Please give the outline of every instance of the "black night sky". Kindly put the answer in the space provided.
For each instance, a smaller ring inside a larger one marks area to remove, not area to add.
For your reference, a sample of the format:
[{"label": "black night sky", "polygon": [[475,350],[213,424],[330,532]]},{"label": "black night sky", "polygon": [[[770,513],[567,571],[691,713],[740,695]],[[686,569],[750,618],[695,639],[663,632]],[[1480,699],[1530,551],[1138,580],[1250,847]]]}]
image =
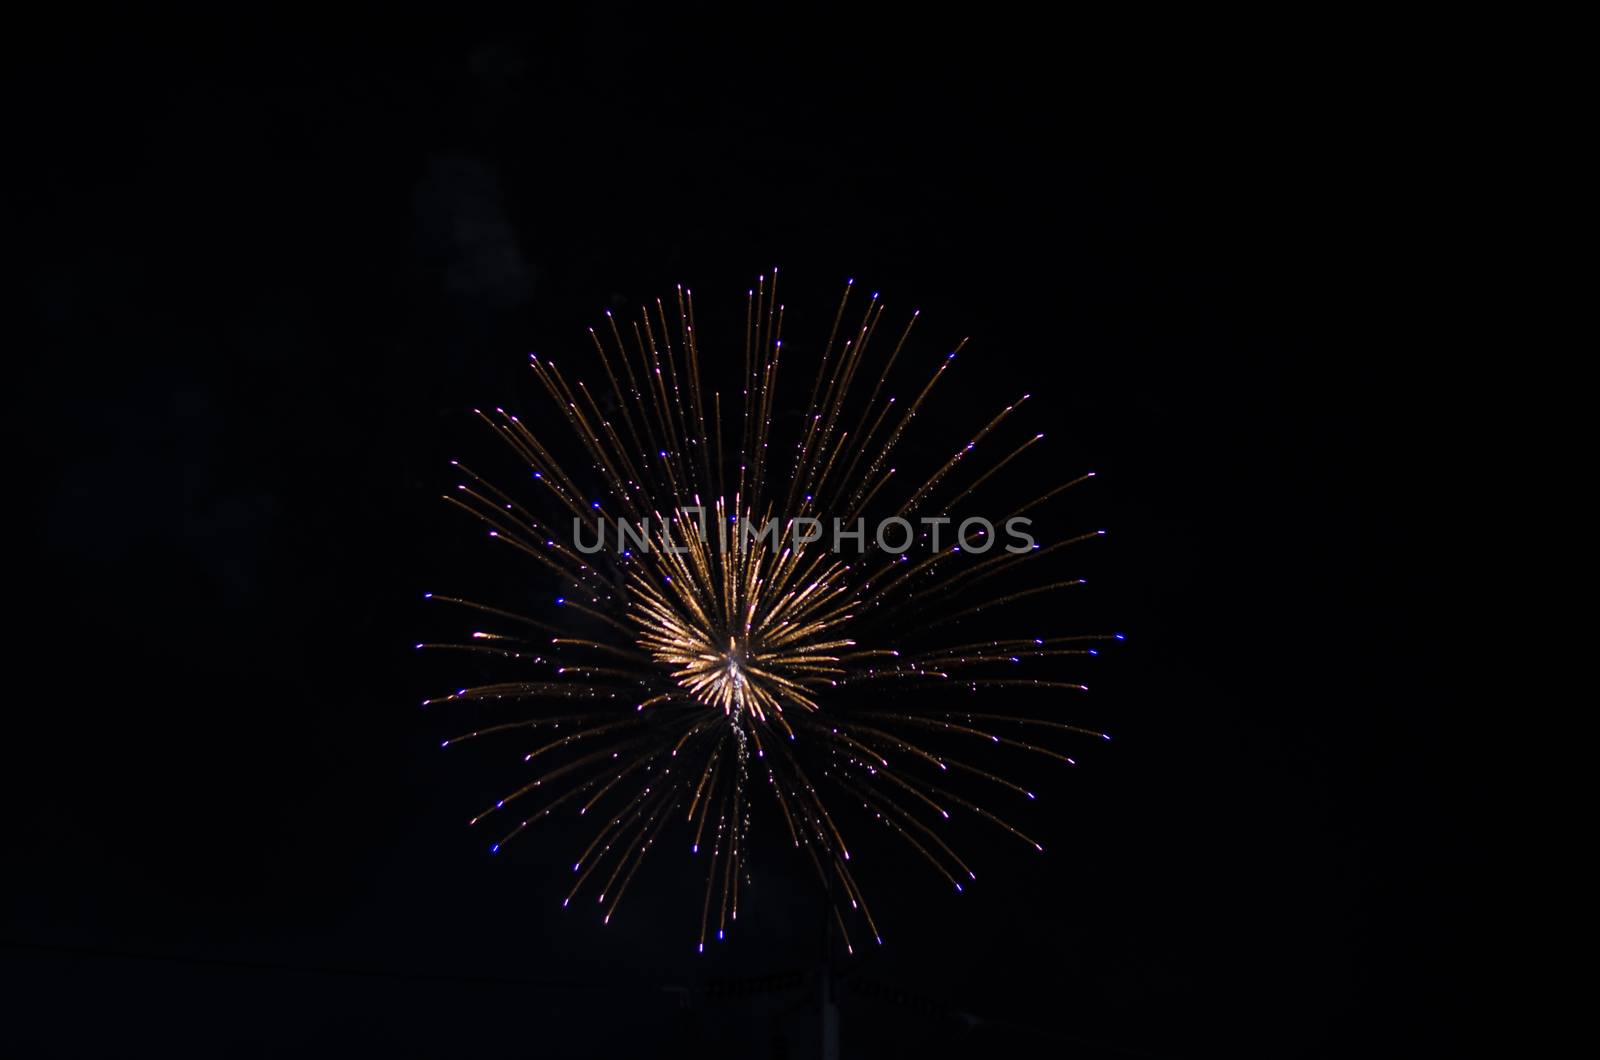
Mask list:
[{"label": "black night sky", "polygon": [[947,23],[795,7],[717,11],[694,4],[478,13],[461,4],[403,17],[376,5],[302,21],[276,15],[67,17],[12,40],[9,226],[23,326],[7,357],[9,600],[0,1054],[815,1057],[823,908],[813,878],[777,844],[757,850],[749,921],[710,954],[694,954],[695,885],[676,846],[653,857],[617,924],[559,909],[577,830],[556,827],[492,859],[465,819],[518,778],[515,756],[440,751],[457,725],[416,705],[461,677],[460,661],[419,658],[411,645],[461,628],[422,602],[425,590],[531,597],[542,583],[437,498],[454,483],[448,461],[499,453],[468,410],[494,404],[543,415],[527,352],[585,364],[589,325],[689,283],[707,320],[734,319],[757,272],[781,267],[798,345],[826,320],[846,276],[921,317],[922,355],[972,336],[966,372],[931,417],[954,432],[1028,390],[1051,472],[1097,471],[1076,516],[1110,533],[1073,563],[1091,582],[1065,621],[1129,635],[1094,665],[1082,719],[1117,735],[1068,774],[1039,769],[1045,857],[983,832],[969,838],[981,879],[959,897],[888,846],[862,879],[880,905],[887,946],[836,966],[843,1056],[1442,1056],[1466,1039],[1476,990],[1464,882],[1476,873],[1472,754],[1454,660],[1465,582],[1444,548],[1454,382],[1447,356],[1399,322],[1425,238],[1427,117],[1404,58],[1375,43],[1282,26],[1258,49],[1237,26],[1115,28],[984,10]]}]

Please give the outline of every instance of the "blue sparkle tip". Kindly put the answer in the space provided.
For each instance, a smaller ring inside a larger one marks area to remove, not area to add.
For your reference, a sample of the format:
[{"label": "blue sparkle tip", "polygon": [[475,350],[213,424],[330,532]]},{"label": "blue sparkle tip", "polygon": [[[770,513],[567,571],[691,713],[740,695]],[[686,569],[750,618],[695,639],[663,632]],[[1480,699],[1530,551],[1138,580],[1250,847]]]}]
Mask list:
[{"label": "blue sparkle tip", "polygon": [[1115,640],[1125,640],[1126,638],[1124,634],[1119,632],[1113,634]]},{"label": "blue sparkle tip", "polygon": [[554,601],[558,605],[564,605],[565,601],[565,597],[559,597]]},{"label": "blue sparkle tip", "polygon": [[490,854],[497,854],[500,850],[500,844],[496,843],[490,847]]}]

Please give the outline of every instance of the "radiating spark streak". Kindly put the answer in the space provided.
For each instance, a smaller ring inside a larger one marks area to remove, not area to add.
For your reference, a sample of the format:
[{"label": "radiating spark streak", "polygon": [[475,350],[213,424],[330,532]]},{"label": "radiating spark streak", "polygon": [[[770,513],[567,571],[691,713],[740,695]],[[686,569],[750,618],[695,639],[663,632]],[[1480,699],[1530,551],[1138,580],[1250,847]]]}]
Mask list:
[{"label": "radiating spark streak", "polygon": [[638,848],[632,859],[632,865],[616,892],[604,917],[604,922],[609,924],[628,886],[632,881],[650,848],[652,847],[669,820],[677,801],[675,797],[657,816],[656,824],[648,839]]},{"label": "radiating spark streak", "polygon": [[[957,569],[932,588],[911,594],[906,601],[908,605],[918,601],[953,593],[984,581],[1022,563],[1037,562],[1073,545],[1099,539],[1103,535],[1098,532],[1077,535],[1042,548],[1020,553],[999,553],[981,557]],[[902,564],[903,575],[891,570],[890,574],[880,585],[876,606],[883,607],[893,592],[909,584],[913,575],[941,565],[948,566],[957,556],[949,552],[938,552],[929,557],[918,570]]]},{"label": "radiating spark streak", "polygon": [[495,806],[474,818],[474,822],[536,789],[608,758],[614,758],[624,750],[630,750],[639,745],[640,741],[631,739],[589,753],[580,758],[550,770],[500,799]]},{"label": "radiating spark streak", "polygon": [[958,712],[954,715],[971,719],[1003,721],[1032,726],[1046,727],[1077,734],[1096,737],[1105,740],[1110,740],[1109,734],[1093,729],[1046,719],[996,715],[985,713]]},{"label": "radiating spark streak", "polygon": [[840,780],[840,786],[845,790],[853,793],[889,827],[898,834],[935,868],[956,890],[961,890],[961,884],[942,862],[920,841],[906,830],[904,824],[914,827],[945,852],[971,880],[977,878],[963,860],[929,827],[880,792],[870,792],[867,785]]},{"label": "radiating spark streak", "polygon": [[561,633],[561,629],[523,615],[458,598],[429,593],[425,598],[437,602],[449,603],[525,624],[549,633]]},{"label": "radiating spark streak", "polygon": [[933,729],[959,733],[986,739],[995,744],[1032,752],[1070,764],[1075,764],[1074,760],[1064,754],[1042,746],[1001,736],[968,726],[963,726],[947,720],[918,718],[905,715],[892,716],[902,723]]},{"label": "radiating spark streak", "polygon": [[[442,746],[451,746],[465,741],[515,729],[534,727],[560,723],[553,723],[547,719],[533,719],[499,724],[465,733],[444,741]],[[546,750],[565,746],[581,738],[585,738],[621,727],[625,724],[621,721],[587,728],[552,741],[524,757],[524,762],[528,762]],[[567,717],[586,720],[582,715]]]},{"label": "radiating spark streak", "polygon": [[1086,584],[1084,579],[1076,578],[1051,582],[1047,584],[1013,592],[1003,594],[949,615],[930,624],[928,628],[943,626],[983,611],[1004,606],[1026,598]]}]

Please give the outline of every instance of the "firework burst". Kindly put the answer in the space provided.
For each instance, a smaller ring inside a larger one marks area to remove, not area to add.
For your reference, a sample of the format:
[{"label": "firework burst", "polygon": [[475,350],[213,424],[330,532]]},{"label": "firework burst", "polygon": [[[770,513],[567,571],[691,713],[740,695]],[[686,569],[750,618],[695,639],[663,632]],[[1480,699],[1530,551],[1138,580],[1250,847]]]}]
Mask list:
[{"label": "firework burst", "polygon": [[[553,577],[561,595],[527,615],[431,593],[429,598],[477,611],[487,622],[464,643],[418,646],[488,653],[535,670],[519,679],[461,689],[424,704],[486,699],[524,706],[523,716],[445,740],[446,745],[493,734],[534,733],[526,780],[471,821],[497,830],[494,852],[552,813],[593,814],[596,834],[575,860],[568,901],[593,893],[608,923],[654,844],[681,828],[706,877],[697,944],[722,937],[738,916],[757,796],[833,897],[833,918],[849,948],[852,928],[882,937],[855,875],[840,806],[865,811],[858,822],[893,832],[957,890],[976,876],[952,845],[953,817],[975,818],[1041,850],[1043,846],[985,803],[1035,797],[1006,773],[1005,753],[1042,756],[1070,766],[1074,760],[1045,736],[1109,738],[1063,720],[1063,697],[1086,689],[1056,676],[1056,667],[1119,635],[1007,630],[1011,604],[1068,591],[1083,580],[1042,575],[1062,549],[1098,536],[1097,531],[1001,548],[992,521],[957,519],[965,504],[1044,436],[1030,433],[982,460],[1029,395],[1008,404],[933,469],[900,487],[896,474],[909,429],[962,348],[943,356],[909,402],[900,402],[888,383],[918,316],[892,330],[876,293],[854,312],[847,283],[796,427],[774,428],[785,319],[774,270],[747,294],[743,375],[725,416],[723,392],[704,383],[691,293],[679,289],[673,311],[659,301],[624,328],[612,317],[591,334],[605,386],[594,389],[536,355],[530,364],[582,455],[565,466],[529,424],[502,409],[477,414],[526,464],[534,493],[504,491],[458,463],[463,480],[449,500]],[[1075,476],[1004,510],[1003,526],[1028,525],[1028,514],[1091,474]]]}]

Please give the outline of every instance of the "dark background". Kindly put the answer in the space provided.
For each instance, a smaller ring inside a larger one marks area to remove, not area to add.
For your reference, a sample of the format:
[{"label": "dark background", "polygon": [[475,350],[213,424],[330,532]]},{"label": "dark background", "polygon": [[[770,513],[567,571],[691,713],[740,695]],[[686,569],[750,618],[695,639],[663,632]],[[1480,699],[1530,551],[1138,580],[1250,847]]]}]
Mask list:
[{"label": "dark background", "polygon": [[1049,789],[1044,859],[979,836],[980,883],[958,899],[891,855],[873,876],[889,945],[842,968],[843,1055],[1439,1055],[1469,1037],[1477,990],[1464,882],[1476,875],[1473,729],[1457,689],[1466,586],[1442,506],[1460,496],[1451,360],[1407,319],[1440,203],[1430,155],[1448,105],[1413,51],[1324,26],[1099,26],[985,11],[957,21],[763,8],[724,14],[696,6],[398,17],[376,7],[304,22],[260,13],[212,23],[170,15],[57,22],[14,40],[11,227],[25,327],[8,361],[10,600],[0,1047],[8,1055],[85,1055],[147,1047],[185,1055],[811,1055],[807,987],[821,950],[820,899],[779,851],[757,859],[753,916],[728,943],[697,959],[675,851],[663,852],[615,925],[558,909],[572,838],[536,837],[495,860],[464,820],[517,774],[502,759],[439,752],[454,725],[415,706],[457,678],[409,646],[456,629],[421,604],[421,593],[489,587],[516,599],[529,576],[438,502],[453,459],[492,447],[466,413],[476,403],[541,408],[524,363],[530,349],[581,365],[598,315],[692,284],[703,313],[733,319],[756,272],[780,265],[797,337],[822,327],[845,276],[922,315],[923,356],[970,334],[972,355],[933,419],[956,428],[1024,389],[1056,470],[1099,472],[1077,515],[1112,532],[1081,564],[1094,585],[1063,621],[1130,635],[1095,675],[1084,718],[1118,736]]}]

